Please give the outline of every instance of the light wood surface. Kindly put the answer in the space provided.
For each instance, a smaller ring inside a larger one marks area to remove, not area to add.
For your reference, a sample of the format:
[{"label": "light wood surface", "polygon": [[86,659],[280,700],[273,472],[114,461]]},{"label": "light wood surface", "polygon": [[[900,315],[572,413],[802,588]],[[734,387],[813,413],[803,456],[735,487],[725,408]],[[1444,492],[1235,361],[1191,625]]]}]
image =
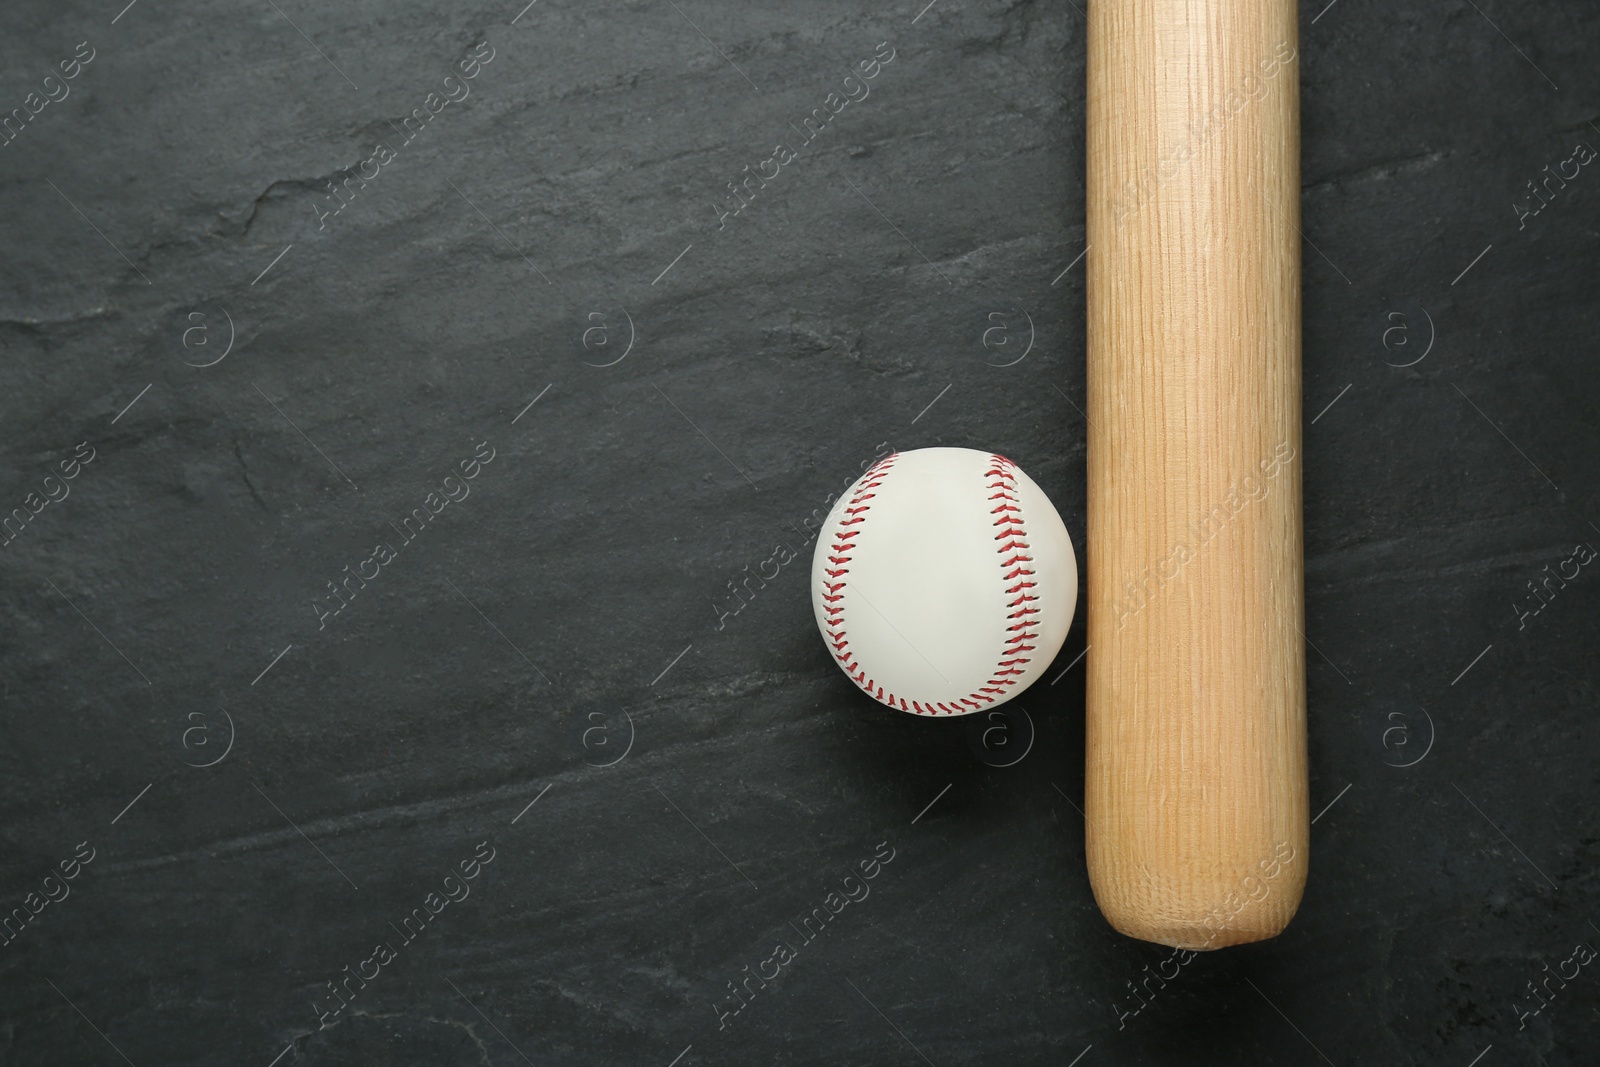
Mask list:
[{"label": "light wood surface", "polygon": [[1275,936],[1298,908],[1309,862],[1301,493],[1300,267],[1297,18],[1292,0],[1098,0],[1089,6],[1087,119],[1088,599],[1086,833],[1090,878],[1098,904],[1114,928],[1132,936],[1180,948],[1206,949]]}]

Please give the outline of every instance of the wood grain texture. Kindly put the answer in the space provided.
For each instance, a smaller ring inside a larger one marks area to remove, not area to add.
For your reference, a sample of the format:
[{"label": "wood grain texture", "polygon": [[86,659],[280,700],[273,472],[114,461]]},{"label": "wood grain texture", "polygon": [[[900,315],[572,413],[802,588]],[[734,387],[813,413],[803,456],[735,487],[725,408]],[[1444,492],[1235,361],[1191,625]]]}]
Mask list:
[{"label": "wood grain texture", "polygon": [[1307,873],[1308,823],[1301,493],[1300,269],[1297,21],[1291,0],[1111,0],[1090,5],[1087,78],[1088,604],[1086,831],[1089,872],[1099,906],[1115,928],[1132,936],[1181,948],[1214,948],[1275,936],[1296,912]]}]

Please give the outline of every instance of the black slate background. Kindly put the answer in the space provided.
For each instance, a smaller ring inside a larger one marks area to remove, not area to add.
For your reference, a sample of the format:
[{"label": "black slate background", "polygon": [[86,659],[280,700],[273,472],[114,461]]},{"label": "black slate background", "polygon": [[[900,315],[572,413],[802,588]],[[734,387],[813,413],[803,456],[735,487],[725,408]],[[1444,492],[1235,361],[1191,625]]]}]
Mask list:
[{"label": "black slate background", "polygon": [[[1081,614],[1050,678],[1017,701],[1037,733],[1021,762],[1022,717],[975,748],[970,721],[924,722],[871,704],[831,665],[811,619],[800,524],[884,450],[949,444],[1005,452],[1042,484],[1083,546],[1083,13],[1074,5],[629,2],[258,4],[13,0],[0,15],[0,112],[10,111],[85,39],[96,58],[0,155],[3,509],[17,508],[79,441],[96,456],[1,554],[0,905],[14,909],[82,841],[96,857],[0,954],[0,1064],[296,1064],[1589,1064],[1600,1051],[1600,980],[1586,968],[1538,1011],[1528,987],[1600,933],[1596,894],[1595,647],[1600,581],[1587,569],[1518,629],[1528,580],[1600,536],[1594,375],[1600,175],[1587,168],[1519,230],[1525,183],[1600,137],[1599,12],[1593,5],[1347,0],[1302,6],[1306,533],[1313,828],[1310,883],[1297,919],[1278,940],[1199,957],[1140,1011],[1129,987],[1169,953],[1113,933],[1096,911],[1083,867]],[[311,603],[484,440],[495,454],[462,499],[320,631]],[[311,1005],[483,840],[497,852],[464,903],[452,904],[324,1030]],[[883,841],[896,853],[871,889],[720,1031],[725,990]],[[314,216],[325,182],[364,158],[482,40],[495,50],[479,77],[324,230]],[[817,142],[720,231],[725,191],[885,40],[896,57]],[[719,629],[717,604],[781,542],[801,553]]]}]

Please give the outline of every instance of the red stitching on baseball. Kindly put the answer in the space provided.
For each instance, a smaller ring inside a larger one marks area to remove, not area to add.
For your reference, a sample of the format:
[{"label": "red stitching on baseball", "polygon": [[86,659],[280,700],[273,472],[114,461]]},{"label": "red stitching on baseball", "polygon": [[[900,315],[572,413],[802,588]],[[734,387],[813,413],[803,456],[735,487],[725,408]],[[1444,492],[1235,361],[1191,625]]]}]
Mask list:
[{"label": "red stitching on baseball", "polygon": [[[1036,605],[1033,562],[1020,503],[1015,464],[999,454],[989,454],[990,465],[982,477],[995,479],[986,487],[996,491],[987,498],[991,501],[1007,501],[993,508],[996,541],[1005,541],[997,549],[1009,599],[1007,620],[1017,620],[1006,627],[1005,651],[991,678],[976,691],[957,701],[920,703],[888,693],[887,704],[920,714],[957,714],[995,702],[1023,674],[1036,646],[1025,642],[1037,640],[1040,610]],[[869,503],[900,453],[893,453],[868,469],[866,479],[844,507],[827,561],[836,567],[823,571],[830,580],[822,583],[826,633],[839,661],[855,683],[882,702],[885,698],[884,690],[867,677],[849,649],[842,602],[852,542],[861,531],[845,529],[864,522]]]},{"label": "red stitching on baseball", "polygon": [[828,561],[837,566],[827,570],[827,576],[838,581],[822,583],[826,591],[821,597],[827,617],[826,624],[837,658],[853,681],[870,693],[873,685],[848,649],[847,631],[843,627],[842,589],[847,585],[843,577],[849,573],[847,565],[853,557],[847,554],[854,548],[851,541],[859,532],[844,529],[863,522],[862,514],[871,507],[866,502],[877,495],[870,491],[882,484],[882,476],[892,465],[897,454],[891,454],[872,466],[865,476],[868,480],[860,486],[850,500],[844,513],[849,518],[841,518]]}]

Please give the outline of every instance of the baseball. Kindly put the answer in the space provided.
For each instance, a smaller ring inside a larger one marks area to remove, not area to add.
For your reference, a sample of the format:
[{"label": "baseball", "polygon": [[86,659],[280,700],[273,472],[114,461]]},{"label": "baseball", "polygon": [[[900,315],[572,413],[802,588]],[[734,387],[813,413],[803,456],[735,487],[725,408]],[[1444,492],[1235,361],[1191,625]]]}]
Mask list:
[{"label": "baseball", "polygon": [[1075,612],[1078,577],[1074,552],[1065,525],[1045,494],[1022,470],[1003,456],[965,448],[933,447],[888,455],[868,470],[832,508],[819,536],[812,566],[813,605],[817,622],[834,660],[861,689],[889,707],[921,715],[961,715],[983,710],[1014,698],[1040,677],[1060,650]]}]

